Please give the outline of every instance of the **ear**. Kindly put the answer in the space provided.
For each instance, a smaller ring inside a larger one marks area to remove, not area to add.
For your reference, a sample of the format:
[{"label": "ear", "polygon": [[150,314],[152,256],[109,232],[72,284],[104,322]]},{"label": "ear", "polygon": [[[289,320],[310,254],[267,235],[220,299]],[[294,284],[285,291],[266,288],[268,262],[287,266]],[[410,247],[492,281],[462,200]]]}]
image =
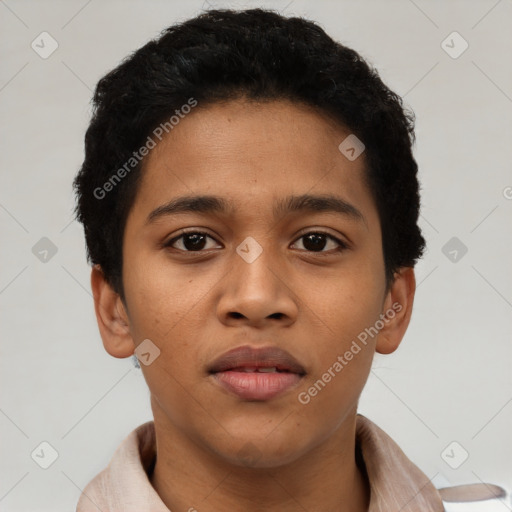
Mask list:
[{"label": "ear", "polygon": [[106,280],[100,266],[94,264],[91,274],[91,284],[94,300],[95,314],[105,350],[114,357],[119,358],[125,358],[130,356],[134,353],[135,347],[129,328],[129,319],[119,294],[115,292]]},{"label": "ear", "polygon": [[392,283],[384,301],[382,315],[384,326],[379,332],[376,344],[376,352],[383,354],[388,354],[394,352],[398,347],[408,327],[411,317],[416,286],[414,268],[410,267],[402,267],[395,275],[394,283]]}]

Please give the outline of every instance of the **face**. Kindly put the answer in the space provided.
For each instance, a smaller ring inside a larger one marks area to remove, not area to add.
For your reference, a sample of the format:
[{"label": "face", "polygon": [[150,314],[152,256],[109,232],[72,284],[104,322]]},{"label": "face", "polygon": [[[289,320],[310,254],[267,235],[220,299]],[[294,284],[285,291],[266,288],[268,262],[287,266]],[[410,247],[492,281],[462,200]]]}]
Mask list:
[{"label": "face", "polygon": [[[330,119],[304,106],[283,101],[256,103],[239,100],[196,109],[182,120],[148,155],[136,200],[128,216],[123,243],[123,275],[129,331],[135,347],[148,338],[161,352],[150,365],[140,365],[151,393],[155,419],[228,461],[241,464],[247,443],[257,446],[259,466],[271,467],[290,462],[329,439],[354,409],[369,374],[377,337],[369,339],[340,372],[332,369],[362,332],[377,322],[387,297],[381,235],[377,210],[364,180],[364,153],[352,162],[337,147],[351,133]],[[280,393],[262,399],[246,398],[227,389],[208,370],[214,361],[227,352],[242,345],[257,348],[277,347],[288,352],[305,370],[305,375],[293,378]],[[185,196],[216,196],[227,208],[212,208],[213,201],[200,203],[196,210],[160,208]],[[287,209],[290,197],[310,195],[339,200],[338,208],[328,208],[320,201],[294,202],[295,208]],[[325,384],[309,392],[320,378]]]}]

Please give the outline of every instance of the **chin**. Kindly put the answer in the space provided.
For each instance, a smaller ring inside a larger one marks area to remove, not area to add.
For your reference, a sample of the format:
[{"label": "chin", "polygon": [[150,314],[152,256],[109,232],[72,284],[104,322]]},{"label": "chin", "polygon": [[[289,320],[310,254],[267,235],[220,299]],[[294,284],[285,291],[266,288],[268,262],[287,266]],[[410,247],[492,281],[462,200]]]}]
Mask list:
[{"label": "chin", "polygon": [[303,454],[305,448],[295,443],[284,445],[274,438],[274,444],[267,439],[239,440],[236,444],[231,440],[224,450],[215,450],[217,454],[222,457],[230,464],[242,468],[265,469],[281,467],[294,462]]}]

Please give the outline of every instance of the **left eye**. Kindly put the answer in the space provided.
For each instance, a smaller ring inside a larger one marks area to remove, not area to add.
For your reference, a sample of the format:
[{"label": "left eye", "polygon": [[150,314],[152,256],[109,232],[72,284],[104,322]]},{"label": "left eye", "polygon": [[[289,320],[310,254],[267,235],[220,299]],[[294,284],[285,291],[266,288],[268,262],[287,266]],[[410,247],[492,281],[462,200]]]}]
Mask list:
[{"label": "left eye", "polygon": [[[215,240],[205,232],[186,232],[166,242],[165,247],[172,247],[185,252],[201,252],[204,248],[209,249],[205,246],[207,243],[207,239]],[[329,252],[324,250],[329,241],[334,241],[336,246],[332,249],[340,251],[347,248],[347,244],[327,233],[321,232],[310,232],[300,236],[297,240],[303,240],[302,244],[305,250],[313,252]],[[181,242],[182,247],[175,247],[176,242]]]},{"label": "left eye", "polygon": [[333,250],[338,250],[340,251],[347,248],[347,244],[343,242],[335,237],[327,233],[321,232],[311,232],[305,234],[301,236],[298,240],[304,239],[302,244],[306,250],[314,252],[328,252],[323,250],[327,244],[328,239],[329,240],[333,241],[339,246]]}]

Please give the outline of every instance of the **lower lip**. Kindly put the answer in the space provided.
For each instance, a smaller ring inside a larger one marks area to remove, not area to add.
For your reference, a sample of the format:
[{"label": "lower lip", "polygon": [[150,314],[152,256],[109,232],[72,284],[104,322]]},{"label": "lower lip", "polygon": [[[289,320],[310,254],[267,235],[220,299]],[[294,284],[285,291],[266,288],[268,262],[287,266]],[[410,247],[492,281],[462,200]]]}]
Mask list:
[{"label": "lower lip", "polygon": [[247,372],[233,371],[229,370],[213,374],[217,381],[227,390],[241,398],[247,400],[268,400],[276,396],[297,385],[301,379],[301,375],[295,373],[281,372],[263,373],[265,372]]}]

